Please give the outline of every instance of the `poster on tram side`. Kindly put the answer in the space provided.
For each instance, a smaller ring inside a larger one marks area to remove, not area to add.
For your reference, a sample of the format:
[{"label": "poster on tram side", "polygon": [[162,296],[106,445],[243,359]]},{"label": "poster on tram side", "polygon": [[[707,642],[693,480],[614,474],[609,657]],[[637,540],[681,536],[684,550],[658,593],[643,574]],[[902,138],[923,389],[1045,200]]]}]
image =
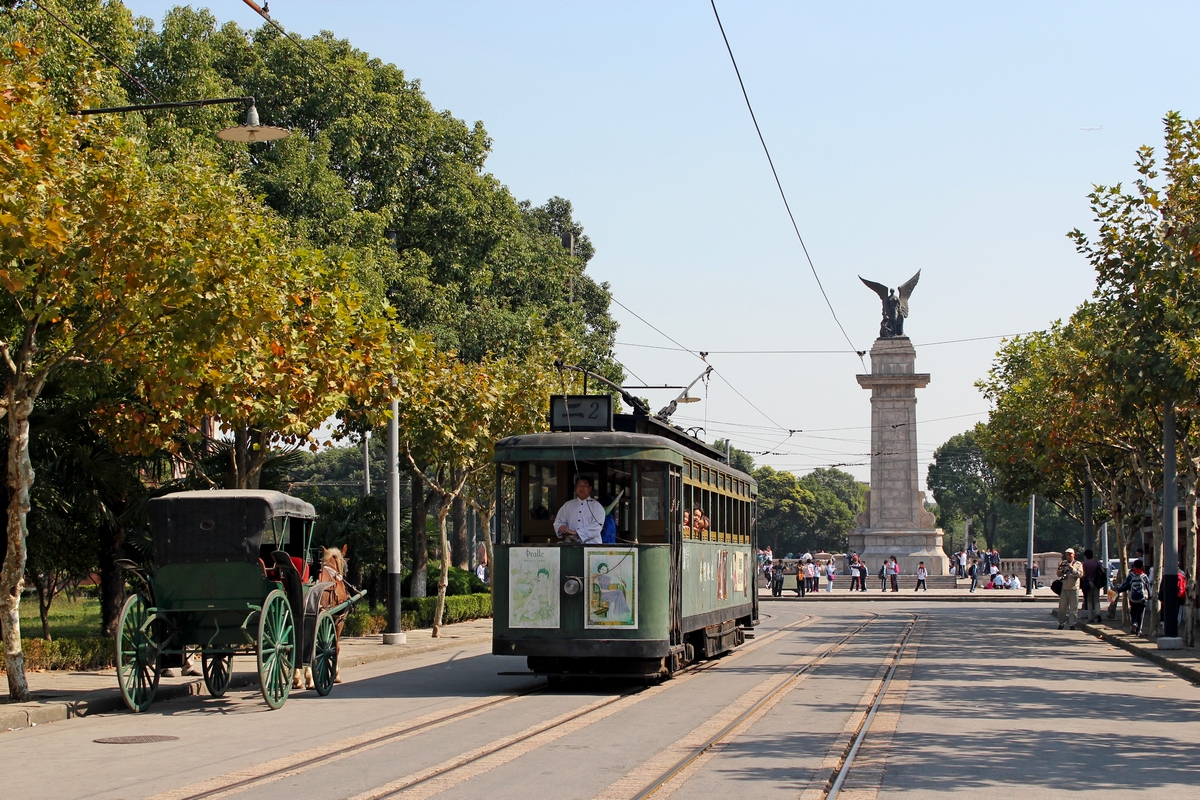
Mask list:
[{"label": "poster on tram side", "polygon": [[508,621],[509,628],[560,628],[560,549],[552,547],[512,547],[509,551],[509,576]]},{"label": "poster on tram side", "polygon": [[638,551],[634,548],[586,548],[585,553],[585,567],[588,575],[587,588],[585,628],[590,629],[623,628],[638,629],[637,589]]},{"label": "poster on tram side", "polygon": [[746,553],[737,550],[734,555],[734,593],[740,592],[745,596],[747,592],[746,567]]}]

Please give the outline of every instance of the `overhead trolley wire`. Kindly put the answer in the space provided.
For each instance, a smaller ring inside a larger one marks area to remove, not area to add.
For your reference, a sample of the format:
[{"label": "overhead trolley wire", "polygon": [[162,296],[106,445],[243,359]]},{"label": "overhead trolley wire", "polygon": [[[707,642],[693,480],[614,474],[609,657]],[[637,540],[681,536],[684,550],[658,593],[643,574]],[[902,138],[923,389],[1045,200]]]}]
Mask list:
[{"label": "overhead trolley wire", "polygon": [[[857,353],[857,351],[838,349],[796,350],[781,349],[777,350],[714,350],[704,351],[710,354],[730,355],[800,355]],[[1020,333],[975,337],[924,343],[915,343],[913,347],[926,347],[998,339],[1009,339],[1019,336],[1028,335],[1037,331]],[[615,342],[620,346],[673,351],[682,349],[656,345],[628,342]]]},{"label": "overhead trolley wire", "polygon": [[709,0],[732,64],[747,107],[787,213],[816,283],[834,320],[846,341],[861,360],[865,352],[858,349],[846,332],[836,313],[820,279],[799,229],[763,134],[758,122],[728,38],[725,31],[715,4],[715,0]]},{"label": "overhead trolley wire", "polygon": [[116,61],[64,20],[55,14],[40,0],[33,0],[34,6],[89,47],[97,54],[122,74],[128,80],[156,101],[161,102],[160,98]]}]

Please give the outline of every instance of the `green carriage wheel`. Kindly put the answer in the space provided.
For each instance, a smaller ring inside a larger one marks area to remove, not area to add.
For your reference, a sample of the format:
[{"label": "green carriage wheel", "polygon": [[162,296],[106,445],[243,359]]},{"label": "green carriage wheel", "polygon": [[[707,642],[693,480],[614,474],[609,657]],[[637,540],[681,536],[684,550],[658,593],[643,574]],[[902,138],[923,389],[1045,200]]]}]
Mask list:
[{"label": "green carriage wheel", "polygon": [[146,710],[152,702],[158,686],[160,651],[153,632],[153,618],[146,603],[141,595],[135,594],[127,599],[120,613],[115,648],[117,676],[122,697],[127,706],[136,713]]},{"label": "green carriage wheel", "polygon": [[311,664],[312,681],[319,696],[326,696],[331,692],[337,673],[338,645],[336,624],[332,615],[327,611],[322,611],[317,620],[313,653]]},{"label": "green carriage wheel", "polygon": [[262,695],[271,709],[278,709],[285,703],[290,693],[294,673],[296,646],[296,630],[290,606],[286,596],[281,590],[276,589],[270,592],[264,602],[260,613],[257,657],[258,671]]},{"label": "green carriage wheel", "polygon": [[215,698],[223,697],[229,685],[231,676],[231,664],[232,654],[220,652],[210,654],[207,649],[202,652],[202,669],[205,685],[210,695]]}]

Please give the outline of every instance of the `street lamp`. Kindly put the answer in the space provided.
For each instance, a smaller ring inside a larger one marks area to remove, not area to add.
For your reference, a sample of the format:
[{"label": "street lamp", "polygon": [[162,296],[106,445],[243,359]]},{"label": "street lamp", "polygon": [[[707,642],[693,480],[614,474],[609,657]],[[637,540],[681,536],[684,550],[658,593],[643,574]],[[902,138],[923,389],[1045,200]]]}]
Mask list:
[{"label": "street lamp", "polygon": [[249,104],[245,124],[222,129],[215,134],[218,138],[227,141],[251,143],[278,140],[288,137],[290,133],[287,129],[261,124],[255,104],[255,98],[251,96],[170,102],[114,107],[83,109],[71,112],[74,116],[86,116],[117,113],[198,107],[223,104]]}]

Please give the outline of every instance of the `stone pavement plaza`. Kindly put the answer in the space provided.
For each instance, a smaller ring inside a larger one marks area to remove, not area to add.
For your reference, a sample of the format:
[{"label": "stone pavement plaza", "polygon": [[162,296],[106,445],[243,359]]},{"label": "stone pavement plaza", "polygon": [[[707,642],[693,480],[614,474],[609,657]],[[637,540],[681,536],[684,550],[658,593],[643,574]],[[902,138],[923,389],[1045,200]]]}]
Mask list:
[{"label": "stone pavement plaza", "polygon": [[[872,646],[867,640],[802,683],[752,729],[725,748],[703,773],[713,784],[690,784],[677,796],[795,797],[848,719],[879,656],[911,614],[923,621],[901,709],[885,752],[873,754],[881,768],[878,783],[863,797],[1120,798],[1135,796],[1200,797],[1200,687],[1085,631],[1058,631],[1045,603],[889,600],[885,602],[765,602],[758,642],[791,625],[765,647],[701,678],[680,682],[652,700],[527,753],[446,793],[445,797],[593,797],[641,759],[669,744],[685,714],[700,722],[713,709],[735,702],[741,687],[878,614]],[[491,656],[489,644],[463,638],[455,648],[351,667],[328,699],[306,692],[272,713],[252,689],[233,691],[223,700],[189,697],[154,705],[146,714],[110,713],[0,734],[0,742],[11,762],[29,766],[5,776],[12,797],[128,798],[152,796],[317,748],[463,702],[532,685],[531,679],[497,675],[522,666],[517,659]],[[595,699],[598,687],[567,687],[449,726],[239,794],[243,797],[346,797],[416,769],[540,719]],[[95,738],[137,734],[178,736],[177,741],[125,746],[95,744]]]}]

